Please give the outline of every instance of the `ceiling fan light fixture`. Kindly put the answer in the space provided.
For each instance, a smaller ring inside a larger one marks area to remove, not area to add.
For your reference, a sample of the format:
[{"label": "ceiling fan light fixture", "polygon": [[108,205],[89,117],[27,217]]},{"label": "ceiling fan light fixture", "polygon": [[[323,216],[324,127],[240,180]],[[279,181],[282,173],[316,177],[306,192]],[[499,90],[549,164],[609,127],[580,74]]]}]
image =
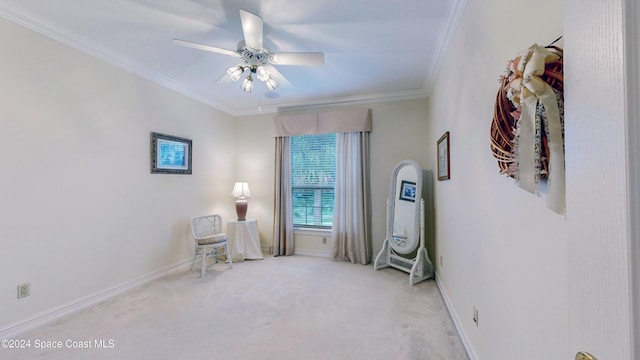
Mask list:
[{"label": "ceiling fan light fixture", "polygon": [[235,82],[247,71],[248,75],[243,82],[241,88],[245,92],[253,92],[253,80],[252,75],[256,73],[256,77],[260,82],[264,82],[269,91],[267,94],[274,96],[279,94],[272,91],[279,86],[278,82],[272,78],[273,74],[284,87],[289,87],[293,85],[271,65],[291,65],[314,66],[324,65],[324,53],[318,52],[291,52],[273,53],[264,46],[264,23],[262,17],[240,9],[240,20],[244,39],[238,42],[236,50],[232,50],[183,40],[174,39],[175,44],[190,47],[197,49],[225,55],[240,59],[237,65],[229,67],[226,71],[226,78],[224,74],[215,81],[219,82],[227,78]]},{"label": "ceiling fan light fixture", "polygon": [[250,74],[243,82],[242,87],[241,87],[243,91],[251,93],[253,86],[253,80]]},{"label": "ceiling fan light fixture", "polygon": [[278,87],[278,84],[273,78],[269,77],[265,82],[266,85],[268,90],[271,91],[272,91]]},{"label": "ceiling fan light fixture", "polygon": [[227,69],[227,76],[233,81],[237,81],[240,77],[244,71],[244,67],[237,65],[231,67]]}]

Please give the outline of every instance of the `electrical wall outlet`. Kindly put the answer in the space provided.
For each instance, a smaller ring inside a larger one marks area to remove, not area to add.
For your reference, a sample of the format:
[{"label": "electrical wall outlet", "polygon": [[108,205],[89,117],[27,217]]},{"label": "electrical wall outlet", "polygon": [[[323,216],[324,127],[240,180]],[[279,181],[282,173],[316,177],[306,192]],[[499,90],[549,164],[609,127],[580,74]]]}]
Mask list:
[{"label": "electrical wall outlet", "polygon": [[473,317],[472,319],[475,324],[477,328],[479,324],[479,314],[478,310],[474,305],[473,310]]},{"label": "electrical wall outlet", "polygon": [[25,297],[30,296],[30,283],[23,283],[25,284],[21,284],[17,285],[17,299],[20,299]]},{"label": "electrical wall outlet", "polygon": [[327,244],[327,239],[328,238],[324,237],[322,239],[322,244]]}]

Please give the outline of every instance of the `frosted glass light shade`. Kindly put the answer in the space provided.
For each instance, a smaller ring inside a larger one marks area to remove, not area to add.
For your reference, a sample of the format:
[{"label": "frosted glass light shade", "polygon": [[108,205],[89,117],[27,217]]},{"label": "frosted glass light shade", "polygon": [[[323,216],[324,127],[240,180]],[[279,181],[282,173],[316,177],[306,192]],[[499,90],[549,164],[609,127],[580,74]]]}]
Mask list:
[{"label": "frosted glass light shade", "polygon": [[227,69],[227,76],[233,81],[237,81],[240,77],[244,70],[241,66],[233,66]]},{"label": "frosted glass light shade", "polygon": [[257,69],[257,78],[261,81],[266,81],[269,77],[270,79],[270,74],[268,70],[263,66],[259,66]]},{"label": "frosted glass light shade", "polygon": [[270,76],[265,82],[266,85],[269,91],[271,91],[278,87],[278,86],[277,82],[272,78]]},{"label": "frosted glass light shade", "polygon": [[241,89],[246,92],[251,92],[253,87],[253,80],[250,74],[243,82]]}]

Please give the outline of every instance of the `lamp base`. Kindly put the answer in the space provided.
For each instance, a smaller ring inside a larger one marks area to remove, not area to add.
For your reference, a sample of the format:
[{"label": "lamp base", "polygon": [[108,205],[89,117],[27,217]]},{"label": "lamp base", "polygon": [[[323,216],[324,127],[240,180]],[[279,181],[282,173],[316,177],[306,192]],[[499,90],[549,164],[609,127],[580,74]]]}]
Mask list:
[{"label": "lamp base", "polygon": [[237,200],[235,204],[236,206],[237,221],[245,221],[246,219],[246,215],[248,207],[248,201],[246,200]]}]

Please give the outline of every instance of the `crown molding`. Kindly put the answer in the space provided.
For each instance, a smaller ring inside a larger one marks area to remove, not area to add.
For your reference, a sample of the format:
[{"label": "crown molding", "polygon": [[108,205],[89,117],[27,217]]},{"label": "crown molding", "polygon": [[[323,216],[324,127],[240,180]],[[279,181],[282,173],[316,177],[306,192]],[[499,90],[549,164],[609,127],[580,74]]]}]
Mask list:
[{"label": "crown molding", "polygon": [[389,92],[337,97],[298,101],[276,105],[261,105],[259,109],[256,105],[235,109],[234,116],[248,116],[273,113],[288,111],[297,111],[340,106],[364,105],[385,102],[408,100],[426,98],[427,95],[423,88],[422,89],[408,90]]},{"label": "crown molding", "polygon": [[358,105],[423,98],[427,97],[433,80],[442,63],[445,53],[454,34],[465,6],[467,0],[454,0],[447,3],[444,22],[438,33],[436,45],[436,50],[422,89],[328,98],[287,103],[276,106],[252,106],[237,108],[216,102],[206,95],[193,90],[172,78],[153,70],[122,55],[97,45],[77,34],[56,25],[9,0],[0,0],[0,16],[6,19],[103,61],[183,95],[194,100],[236,117],[256,115],[281,111],[288,111],[346,105]]},{"label": "crown molding", "polygon": [[439,30],[437,35],[434,54],[427,72],[427,76],[424,82],[423,90],[427,97],[430,93],[434,81],[440,70],[450,44],[455,34],[467,3],[467,0],[453,0],[447,2],[447,7],[446,7],[442,25]]},{"label": "crown molding", "polygon": [[10,1],[0,0],[0,16],[6,19],[45,36],[69,46],[77,50],[155,83],[179,93],[187,97],[227,113],[234,115],[233,109],[222,104],[214,102],[207,96],[189,89],[174,79],[140,64],[122,55],[99,46],[68,30],[53,24],[44,18]]},{"label": "crown molding", "polygon": [[301,104],[285,104],[277,108],[277,112],[285,112],[294,111],[311,110],[332,107],[365,105],[386,102],[409,100],[426,98],[426,94],[422,88],[417,90],[412,90],[382,93],[343,97],[322,99]]}]

